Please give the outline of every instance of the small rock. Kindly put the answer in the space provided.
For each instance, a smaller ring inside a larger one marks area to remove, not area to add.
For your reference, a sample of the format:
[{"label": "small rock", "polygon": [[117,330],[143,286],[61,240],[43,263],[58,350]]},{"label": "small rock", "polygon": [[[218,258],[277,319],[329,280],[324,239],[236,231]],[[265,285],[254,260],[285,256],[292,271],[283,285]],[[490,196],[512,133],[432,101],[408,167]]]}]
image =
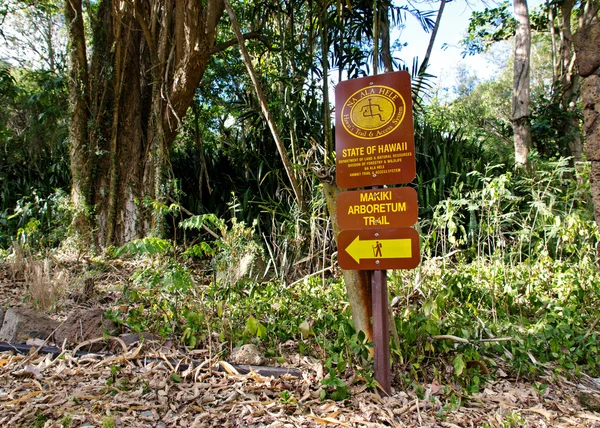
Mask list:
[{"label": "small rock", "polygon": [[[67,319],[57,330],[54,336],[56,344],[61,345],[65,342],[70,345],[81,343],[81,342],[102,337],[106,334],[110,334],[116,327],[115,323],[109,320],[104,317],[104,310],[96,307],[95,309],[83,310],[70,315]],[[105,345],[99,343],[90,345],[90,351],[97,351]]]},{"label": "small rock", "polygon": [[37,338],[44,340],[50,336],[58,325],[58,322],[43,314],[31,309],[23,308],[9,308],[5,313],[0,333],[0,339],[8,342],[17,344],[24,343],[29,339]]},{"label": "small rock", "polygon": [[123,334],[118,337],[124,342],[127,347],[131,347],[132,345],[137,344],[141,342],[157,342],[161,340],[160,336],[155,335],[151,333],[144,332],[140,333],[133,333]]},{"label": "small rock", "polygon": [[581,406],[590,411],[595,412],[600,412],[600,395],[589,392],[580,391],[577,396],[577,400]]},{"label": "small rock", "polygon": [[265,363],[265,359],[256,346],[252,344],[246,344],[234,349],[230,359],[235,364],[259,365],[263,365]]},{"label": "small rock", "polygon": [[33,346],[37,347],[44,346],[46,343],[46,341],[38,338],[33,338],[31,339],[27,339],[25,343],[25,344],[29,346]]},{"label": "small rock", "polygon": [[146,411],[142,411],[139,416],[141,419],[148,420],[154,420],[154,416],[152,412],[149,410],[144,410]]}]

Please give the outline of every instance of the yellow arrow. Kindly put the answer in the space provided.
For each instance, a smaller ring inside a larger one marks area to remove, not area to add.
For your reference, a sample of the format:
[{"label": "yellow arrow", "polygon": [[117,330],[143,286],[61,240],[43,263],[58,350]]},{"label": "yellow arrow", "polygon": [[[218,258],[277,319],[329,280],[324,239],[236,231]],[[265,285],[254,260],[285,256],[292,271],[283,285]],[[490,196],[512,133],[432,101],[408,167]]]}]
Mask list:
[{"label": "yellow arrow", "polygon": [[359,235],[346,247],[346,252],[359,264],[361,259],[378,259],[401,258],[412,258],[412,244],[411,239],[391,239],[363,240],[361,241]]}]

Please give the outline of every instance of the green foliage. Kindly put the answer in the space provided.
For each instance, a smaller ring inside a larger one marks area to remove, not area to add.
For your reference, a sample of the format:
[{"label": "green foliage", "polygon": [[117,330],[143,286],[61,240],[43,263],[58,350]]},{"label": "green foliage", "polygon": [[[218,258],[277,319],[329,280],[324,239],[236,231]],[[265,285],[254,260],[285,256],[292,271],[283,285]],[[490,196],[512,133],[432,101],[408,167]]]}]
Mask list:
[{"label": "green foliage", "polygon": [[131,330],[137,332],[149,332],[167,337],[174,336],[179,338],[190,347],[195,347],[200,340],[205,338],[205,317],[203,304],[197,300],[197,295],[194,281],[190,272],[182,266],[177,264],[169,264],[162,266],[139,270],[134,274],[131,284],[127,285],[123,291],[123,300],[129,304],[125,311],[111,311],[108,316],[117,322],[125,324]]},{"label": "green foliage", "polygon": [[509,10],[510,4],[505,0],[499,7],[493,8],[487,8],[483,11],[476,11],[472,12],[466,37],[460,42],[464,47],[463,56],[476,54],[484,52],[494,43],[502,40],[506,40],[514,36],[516,28],[516,21]]},{"label": "green foliage", "polygon": [[0,212],[0,248],[8,248],[13,240],[18,240],[24,248],[30,251],[36,251],[46,248],[55,247],[69,235],[72,216],[73,212],[70,197],[63,190],[58,190],[45,197],[39,196],[35,190],[30,196],[26,196],[16,202],[13,212],[9,216],[9,211]]},{"label": "green foliage", "polygon": [[[595,335],[588,332],[589,327],[598,315],[590,308],[595,307],[599,295],[594,291],[600,284],[600,277],[589,259],[570,263],[552,262],[546,259],[512,266],[498,262],[478,261],[471,263],[448,264],[429,270],[422,279],[421,291],[424,296],[404,309],[396,321],[401,341],[401,363],[406,366],[417,376],[424,375],[432,364],[442,373],[448,373],[444,366],[452,366],[452,373],[470,389],[483,382],[482,373],[476,374],[468,361],[478,361],[493,369],[493,358],[503,357],[520,375],[533,376],[549,367],[564,372],[579,368],[587,373],[597,373],[597,365],[600,358]],[[469,344],[457,344],[448,340],[430,342],[429,338],[441,334],[452,335],[469,340]],[[479,341],[495,337],[511,337],[507,342]],[[396,291],[402,295],[411,291],[396,287]]]},{"label": "green foliage", "polygon": [[561,157],[566,157],[571,155],[569,147],[570,143],[576,138],[581,138],[581,130],[578,126],[574,127],[572,123],[579,124],[582,117],[582,113],[580,109],[565,110],[561,105],[561,96],[559,92],[553,92],[549,95],[542,93],[537,94],[532,101],[531,124],[532,142],[534,147],[542,158],[549,159],[555,159]]},{"label": "green foliage", "polygon": [[327,388],[321,390],[320,398],[323,400],[327,398],[337,401],[342,401],[349,397],[348,387],[344,381],[334,374],[330,374],[321,381],[322,385]]},{"label": "green foliage", "polygon": [[590,256],[589,251],[598,239],[598,231],[591,214],[589,191],[589,165],[582,165],[577,168],[569,167],[567,158],[555,162],[540,163],[537,170],[531,173],[522,171],[500,173],[502,166],[488,167],[485,173],[473,172],[469,176],[480,183],[471,186],[472,190],[463,189],[462,182],[456,185],[450,197],[440,203],[435,209],[431,220],[423,220],[422,227],[427,236],[424,247],[425,254],[443,255],[455,250],[466,250],[466,256],[492,256],[497,254],[514,263],[533,257],[550,257],[561,260],[575,256]]},{"label": "green foliage", "polygon": [[[424,110],[423,121],[431,126],[443,136],[449,133],[459,135],[466,143],[479,148],[484,159],[484,163],[511,163],[514,155],[513,151],[511,113],[512,75],[508,72],[503,72],[495,79],[487,81],[480,81],[476,75],[468,69],[458,67],[457,85],[454,89],[457,97],[452,99],[440,98],[433,98]],[[467,151],[466,162],[473,162],[478,159],[468,156],[471,151]]]},{"label": "green foliage", "polygon": [[185,250],[182,255],[189,258],[194,258],[201,259],[207,256],[214,256],[215,252],[215,248],[207,242],[199,242],[201,243],[192,245]]},{"label": "green foliage", "polygon": [[456,185],[467,186],[473,186],[476,180],[471,177],[470,173],[474,171],[483,171],[486,157],[480,144],[474,143],[463,137],[460,131],[450,131],[439,126],[431,125],[427,123],[418,123],[415,132],[415,146],[417,166],[417,181],[419,193],[419,199],[420,215],[427,217],[431,215],[433,208],[448,197],[450,192]]},{"label": "green foliage", "polygon": [[212,214],[196,215],[182,221],[179,226],[185,229],[200,231],[205,224],[218,228],[221,235],[216,241],[214,245],[203,242],[188,249],[184,254],[189,255],[195,254],[204,255],[214,255],[215,266],[218,270],[225,271],[229,270],[231,265],[238,265],[244,256],[263,256],[263,250],[256,238],[256,229],[258,221],[254,220],[251,226],[247,227],[243,221],[239,222],[235,216],[236,210],[238,209],[235,196],[230,206],[234,214],[231,220],[231,226],[228,226],[226,222]]},{"label": "green foliage", "polygon": [[[333,377],[344,375],[346,368],[356,362],[362,367],[368,367],[369,348],[363,334],[354,332],[349,312],[344,303],[345,288],[338,282],[330,283],[325,287],[317,280],[313,279],[287,287],[278,282],[270,282],[261,285],[242,283],[223,289],[216,288],[214,284],[203,286],[197,284],[191,271],[180,264],[171,263],[139,270],[124,289],[122,301],[125,308],[108,314],[110,318],[137,332],[148,332],[176,338],[189,347],[208,347],[217,336],[221,342],[228,342],[235,346],[255,341],[265,349],[268,356],[277,357],[280,344],[290,340],[294,341],[302,353],[313,355],[322,353],[329,356],[329,366]],[[341,397],[344,387],[332,384],[327,386],[330,393]],[[310,335],[302,332],[304,324],[309,324]]]},{"label": "green foliage", "polygon": [[267,330],[265,326],[257,320],[254,316],[250,316],[246,322],[246,327],[248,331],[251,336],[257,336],[258,338],[263,340],[267,338]]},{"label": "green foliage", "polygon": [[133,240],[126,244],[116,251],[115,256],[119,256],[126,253],[136,255],[144,255],[146,254],[156,256],[165,254],[168,250],[172,248],[172,244],[170,241],[158,238],[150,237]]},{"label": "green foliage", "polygon": [[64,227],[53,229],[57,225],[52,223],[55,216],[54,211],[63,211],[65,192],[56,189],[68,189],[70,178],[66,141],[67,129],[66,125],[67,95],[65,80],[61,76],[48,72],[38,71],[12,70],[0,65],[0,109],[3,113],[0,118],[0,142],[3,148],[0,153],[0,247],[6,248],[11,238],[15,238],[19,229],[23,229],[32,218],[37,218],[40,222],[40,235],[50,234],[42,245],[56,245],[56,240],[67,236]]},{"label": "green foliage", "polygon": [[72,415],[68,414],[66,414],[61,418],[59,422],[60,424],[63,428],[67,428],[71,426],[72,420],[73,419]]},{"label": "green foliage", "polygon": [[180,222],[179,226],[185,229],[192,230],[201,230],[203,225],[207,223],[210,225],[216,225],[220,229],[225,228],[225,223],[214,214],[205,214],[201,215],[192,216]]},{"label": "green foliage", "polygon": [[43,427],[48,420],[48,416],[44,414],[41,410],[37,410],[35,415],[35,419],[33,423],[33,427],[38,428],[39,428]]},{"label": "green foliage", "polygon": [[116,428],[116,422],[114,416],[104,416],[102,419],[102,428]]}]

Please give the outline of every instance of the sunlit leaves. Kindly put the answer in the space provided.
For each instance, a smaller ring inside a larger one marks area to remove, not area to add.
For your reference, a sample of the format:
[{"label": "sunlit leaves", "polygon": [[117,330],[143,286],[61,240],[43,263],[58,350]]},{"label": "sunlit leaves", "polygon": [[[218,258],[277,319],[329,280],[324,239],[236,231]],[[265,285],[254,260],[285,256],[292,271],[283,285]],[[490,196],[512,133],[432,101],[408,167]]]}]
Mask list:
[{"label": "sunlit leaves", "polygon": [[172,245],[170,241],[164,239],[149,237],[145,238],[133,240],[126,244],[117,251],[115,255],[121,255],[126,253],[140,255],[148,254],[149,255],[160,255],[165,253]]},{"label": "sunlit leaves", "polygon": [[467,36],[460,42],[464,47],[463,56],[472,55],[486,51],[493,43],[503,40],[506,40],[515,35],[516,25],[516,21],[510,11],[510,6],[508,2],[504,2],[501,6],[494,8],[487,8],[483,11],[474,11],[471,16],[470,23],[468,29]]},{"label": "sunlit leaves", "polygon": [[250,334],[264,340],[267,338],[267,330],[265,326],[257,320],[254,316],[249,316],[246,322],[246,328]]},{"label": "sunlit leaves", "polygon": [[454,371],[455,376],[460,377],[465,369],[466,365],[463,358],[463,354],[459,354],[454,357],[453,361],[453,365]]}]

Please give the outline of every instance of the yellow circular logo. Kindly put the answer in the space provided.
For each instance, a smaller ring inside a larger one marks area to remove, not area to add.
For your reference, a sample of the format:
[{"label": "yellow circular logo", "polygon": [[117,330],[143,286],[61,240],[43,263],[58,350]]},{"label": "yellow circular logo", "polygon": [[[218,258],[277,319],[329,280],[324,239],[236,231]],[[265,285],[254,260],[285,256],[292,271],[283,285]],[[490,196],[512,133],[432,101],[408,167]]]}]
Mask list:
[{"label": "yellow circular logo", "polygon": [[394,131],[402,122],[404,118],[406,109],[406,104],[401,94],[394,89],[383,85],[375,85],[363,88],[351,95],[344,104],[342,110],[342,122],[344,127],[348,132],[356,137],[363,139],[375,139],[383,137]]}]

